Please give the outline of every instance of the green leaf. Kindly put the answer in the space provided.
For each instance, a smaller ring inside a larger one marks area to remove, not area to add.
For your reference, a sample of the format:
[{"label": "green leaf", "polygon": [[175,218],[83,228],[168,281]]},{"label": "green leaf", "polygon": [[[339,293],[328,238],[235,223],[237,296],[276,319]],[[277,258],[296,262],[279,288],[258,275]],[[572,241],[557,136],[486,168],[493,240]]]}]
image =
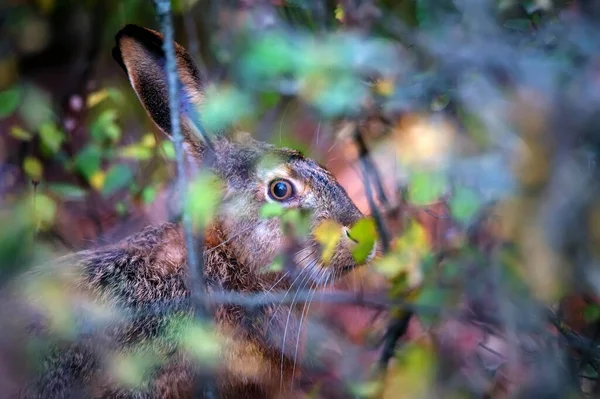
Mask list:
[{"label": "green leaf", "polygon": [[151,187],[147,187],[142,190],[142,200],[145,204],[149,204],[153,202],[157,195],[157,191],[156,187],[150,186]]},{"label": "green leaf", "polygon": [[462,223],[469,221],[477,212],[480,206],[480,201],[477,195],[471,190],[461,188],[456,191],[450,200],[450,204],[449,204],[452,216]]},{"label": "green leaf", "polygon": [[350,237],[358,243],[352,251],[352,255],[355,261],[359,264],[364,263],[372,252],[377,239],[377,231],[375,221],[371,218],[363,218],[352,227],[349,232]]},{"label": "green leaf", "polygon": [[196,177],[190,185],[188,194],[186,198],[186,207],[196,228],[201,228],[207,225],[214,215],[219,204],[221,191],[220,183],[217,177],[210,173],[203,173]]},{"label": "green leaf", "polygon": [[[419,293],[415,302],[418,305],[422,305],[432,309],[442,309],[444,305],[448,302],[448,294],[446,290],[437,287],[425,286]],[[420,320],[427,326],[431,326],[432,322],[433,324],[437,318],[435,315],[429,314],[429,312],[425,312],[421,315]]]},{"label": "green leaf", "polygon": [[109,196],[113,194],[119,190],[125,188],[131,182],[133,178],[133,174],[130,167],[124,164],[118,164],[112,166],[108,171],[102,189],[102,194],[105,196]]},{"label": "green leaf", "polygon": [[29,156],[24,159],[23,168],[26,174],[32,179],[36,180],[40,180],[42,176],[43,172],[43,167],[41,162],[36,157]]},{"label": "green leaf", "polygon": [[86,190],[80,187],[71,184],[65,183],[52,183],[48,185],[48,190],[58,196],[64,199],[75,199],[79,200],[85,198],[87,194]]},{"label": "green leaf", "polygon": [[281,218],[281,223],[284,224],[289,223],[293,227],[293,231],[294,235],[298,238],[303,238],[310,233],[311,221],[309,211],[292,208],[293,209],[286,209]]},{"label": "green leaf", "polygon": [[21,101],[21,90],[17,87],[13,87],[13,88],[0,92],[0,119],[6,118],[12,114],[18,107]]},{"label": "green leaf", "polygon": [[75,166],[78,171],[88,180],[97,172],[100,166],[102,155],[101,149],[91,143],[78,153],[75,157]]},{"label": "green leaf", "polygon": [[283,206],[278,203],[270,202],[264,204],[261,208],[260,213],[260,217],[263,218],[267,218],[278,217],[282,215],[284,213],[285,209]]},{"label": "green leaf", "polygon": [[56,119],[52,107],[52,100],[50,95],[42,90],[34,86],[27,86],[23,92],[23,97],[21,106],[19,108],[19,113],[23,120],[26,128],[30,130],[39,130],[42,124]]},{"label": "green leaf", "polygon": [[119,140],[121,136],[121,128],[116,123],[118,112],[114,109],[106,109],[98,115],[98,116],[92,124],[90,130],[93,138],[98,141],[103,141],[108,140],[112,142],[115,142]]},{"label": "green leaf", "polygon": [[284,257],[280,254],[278,254],[268,266],[261,270],[261,272],[265,273],[272,272],[278,272],[283,271],[284,261]]},{"label": "green leaf", "polygon": [[324,114],[329,117],[333,117],[345,114],[350,114],[360,109],[363,100],[367,94],[367,88],[359,82],[357,78],[348,74],[341,74],[337,76],[323,76],[319,78],[324,87],[314,89],[315,95],[311,94],[309,100],[313,102],[320,110]]},{"label": "green leaf", "polygon": [[431,173],[421,171],[414,173],[409,184],[408,191],[409,201],[413,204],[419,206],[427,205],[440,199],[446,188],[446,180],[443,175],[436,173]]},{"label": "green leaf", "polygon": [[253,109],[253,105],[248,96],[244,93],[231,87],[223,87],[217,90],[212,90],[212,93],[207,93],[206,97],[207,99],[203,106],[203,123],[207,131],[218,131],[238,121],[245,116],[250,115]]},{"label": "green leaf", "polygon": [[187,322],[183,327],[180,336],[180,342],[184,348],[192,354],[198,360],[205,363],[214,363],[218,358],[221,351],[221,342],[219,337],[212,328],[198,322],[194,323]]},{"label": "green leaf", "polygon": [[274,33],[264,35],[261,39],[254,42],[248,53],[248,55],[244,62],[244,66],[243,71],[249,80],[266,79],[294,71],[299,54],[298,53],[285,37],[279,34]]},{"label": "green leaf", "polygon": [[35,215],[38,227],[44,228],[52,224],[53,221],[56,214],[57,207],[55,202],[49,197],[43,194],[36,193],[35,196]]},{"label": "green leaf", "polygon": [[57,127],[55,123],[51,122],[45,122],[40,128],[39,132],[42,144],[52,153],[50,154],[55,154],[60,148],[62,144],[65,139],[64,133]]},{"label": "green leaf", "polygon": [[19,140],[25,141],[29,141],[33,138],[32,134],[21,127],[19,126],[12,126],[10,132],[11,136]]},{"label": "green leaf", "polygon": [[598,321],[600,318],[600,306],[599,306],[595,304],[590,304],[585,307],[583,311],[583,317],[586,322],[591,323]]},{"label": "green leaf", "polygon": [[161,143],[161,148],[164,153],[169,160],[174,160],[176,157],[174,146],[172,142],[168,140],[163,140]]}]

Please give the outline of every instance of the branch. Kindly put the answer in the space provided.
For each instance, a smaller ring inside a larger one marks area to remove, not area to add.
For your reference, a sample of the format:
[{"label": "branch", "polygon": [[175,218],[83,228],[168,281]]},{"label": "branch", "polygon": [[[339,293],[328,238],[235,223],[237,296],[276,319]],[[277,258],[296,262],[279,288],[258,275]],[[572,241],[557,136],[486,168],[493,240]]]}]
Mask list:
[{"label": "branch", "polygon": [[[370,183],[370,175],[374,168],[369,167],[369,161],[368,163],[369,155],[368,150],[360,133],[358,126],[355,126],[354,136],[354,140],[359,150],[359,160],[363,176],[363,181],[367,198],[372,215],[375,221],[379,236],[381,240],[384,254],[389,252],[389,234],[379,210],[375,203]],[[379,175],[375,174],[375,178],[381,186]]]},{"label": "branch", "polygon": [[[202,299],[205,289],[205,285],[202,261],[197,255],[197,243],[202,244],[202,240],[195,239],[190,215],[186,210],[185,201],[187,189],[183,143],[183,136],[181,131],[179,106],[180,102],[179,93],[179,79],[176,70],[176,63],[174,47],[174,39],[170,0],[154,0],[164,38],[163,43],[163,49],[166,59],[165,67],[168,81],[170,119],[172,130],[172,138],[176,155],[177,171],[177,184],[178,190],[181,195],[180,201],[187,252],[187,261],[189,272],[189,280],[191,301],[195,315],[199,319],[205,318],[206,312]],[[206,378],[199,378],[196,382],[196,396],[203,397],[214,397],[212,383]]]}]

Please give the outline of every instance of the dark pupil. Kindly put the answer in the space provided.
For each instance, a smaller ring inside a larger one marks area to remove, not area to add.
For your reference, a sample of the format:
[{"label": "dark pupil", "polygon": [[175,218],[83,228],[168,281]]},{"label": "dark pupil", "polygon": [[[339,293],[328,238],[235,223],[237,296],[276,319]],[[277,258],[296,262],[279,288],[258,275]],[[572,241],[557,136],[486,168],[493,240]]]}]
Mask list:
[{"label": "dark pupil", "polygon": [[286,184],[282,182],[277,182],[279,183],[276,183],[273,189],[273,193],[276,197],[281,198],[285,197],[287,193],[288,188]]}]

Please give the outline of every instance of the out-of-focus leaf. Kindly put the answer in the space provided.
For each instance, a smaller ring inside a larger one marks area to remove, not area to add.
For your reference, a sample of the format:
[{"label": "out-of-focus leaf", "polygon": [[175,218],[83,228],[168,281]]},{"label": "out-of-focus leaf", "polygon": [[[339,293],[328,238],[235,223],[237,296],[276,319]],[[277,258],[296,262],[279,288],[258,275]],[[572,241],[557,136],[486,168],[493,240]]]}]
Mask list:
[{"label": "out-of-focus leaf", "polygon": [[293,208],[291,209],[286,209],[281,218],[282,224],[288,224],[293,226],[293,232],[296,237],[300,239],[304,239],[308,235],[311,225],[311,221],[309,216],[309,211]]},{"label": "out-of-focus leaf", "polygon": [[169,160],[174,160],[176,156],[174,147],[172,142],[168,140],[163,140],[161,143],[161,148],[164,153]]},{"label": "out-of-focus leaf", "polygon": [[334,12],[335,19],[341,22],[343,22],[345,14],[344,10],[341,4],[337,4],[337,5]]},{"label": "out-of-focus leaf", "polygon": [[390,79],[379,79],[375,84],[375,92],[380,95],[385,97],[390,96],[394,93],[395,87],[394,82]]},{"label": "out-of-focus leaf", "polygon": [[92,137],[96,140],[101,141],[109,140],[111,142],[117,142],[121,136],[121,128],[116,123],[118,114],[116,109],[106,109],[95,119],[90,128]]},{"label": "out-of-focus leaf", "polygon": [[24,159],[23,165],[23,169],[27,175],[31,178],[35,180],[40,180],[42,176],[43,172],[43,167],[41,162],[36,157],[29,156]]},{"label": "out-of-focus leaf", "polygon": [[349,74],[340,74],[333,76],[319,75],[315,74],[309,79],[307,84],[302,91],[303,97],[314,104],[322,112],[327,116],[332,117],[345,114],[351,114],[357,112],[360,108],[364,99],[367,94],[367,88],[359,82],[357,78]]},{"label": "out-of-focus leaf", "polygon": [[118,153],[120,157],[126,159],[147,160],[152,157],[152,151],[148,148],[139,144],[133,144],[131,145],[125,146],[119,149]]},{"label": "out-of-focus leaf", "polygon": [[440,199],[446,188],[446,180],[443,175],[436,173],[431,173],[420,171],[413,174],[410,180],[408,189],[409,199],[412,204],[419,206],[427,205]]},{"label": "out-of-focus leaf", "polygon": [[129,166],[124,164],[115,164],[107,171],[106,176],[102,190],[102,194],[105,196],[109,196],[113,194],[119,190],[125,188],[131,182],[133,178],[133,174]]},{"label": "out-of-focus leaf", "polygon": [[210,173],[201,173],[193,180],[189,186],[189,191],[186,200],[186,206],[192,220],[196,228],[202,228],[207,225],[214,216],[220,201],[221,188],[219,179],[214,175]]},{"label": "out-of-focus leaf", "polygon": [[249,50],[248,55],[243,64],[243,72],[248,76],[248,80],[255,80],[266,79],[294,71],[297,58],[299,54],[285,37],[277,33],[270,33],[264,35],[261,39],[254,42]]},{"label": "out-of-focus leaf", "polygon": [[146,133],[142,138],[140,142],[140,145],[146,148],[151,148],[149,149],[155,148],[157,144],[156,139],[156,137],[151,133]]},{"label": "out-of-focus leaf", "polygon": [[41,11],[47,14],[51,12],[54,8],[55,6],[56,0],[37,0],[36,2]]},{"label": "out-of-focus leaf", "polygon": [[376,397],[381,394],[384,387],[383,381],[377,380],[362,383],[352,386],[352,391],[356,397],[361,398],[372,398]]},{"label": "out-of-focus leaf", "polygon": [[263,272],[267,273],[270,272],[279,272],[283,270],[284,265],[284,261],[283,256],[279,253],[268,266],[263,269]]},{"label": "out-of-focus leaf", "polygon": [[49,150],[51,154],[55,154],[60,148],[65,139],[65,134],[59,129],[55,123],[51,122],[45,122],[40,128],[39,132],[42,144]]},{"label": "out-of-focus leaf", "polygon": [[127,208],[126,204],[122,201],[120,201],[115,204],[115,211],[116,211],[118,215],[122,216],[126,215],[128,211]]},{"label": "out-of-focus leaf", "polygon": [[210,132],[216,132],[238,121],[243,117],[251,114],[253,107],[247,94],[239,91],[232,87],[223,87],[206,94],[207,99],[203,106],[203,121],[205,129]]},{"label": "out-of-focus leaf", "polygon": [[315,227],[314,232],[315,240],[321,244],[322,252],[321,257],[325,264],[329,263],[334,253],[336,247],[341,237],[341,226],[333,220],[325,220]]},{"label": "out-of-focus leaf", "polygon": [[71,184],[63,183],[52,183],[48,185],[48,190],[54,194],[59,196],[64,199],[81,199],[86,198],[87,194],[86,190],[80,187]]},{"label": "out-of-focus leaf", "polygon": [[402,279],[397,281],[404,285],[408,283],[412,288],[422,281],[422,275],[421,264],[428,254],[430,249],[425,229],[419,224],[415,222],[411,222],[406,227],[404,233],[393,242],[392,252],[379,260],[375,264],[375,270],[380,273],[391,279],[396,279],[402,275],[406,275],[406,280]]},{"label": "out-of-focus leaf", "polygon": [[153,202],[157,195],[157,191],[156,187],[152,186],[148,187],[147,187],[142,190],[142,199],[145,204],[149,204]]},{"label": "out-of-focus leaf", "polygon": [[[430,308],[437,309],[435,308],[443,309],[444,305],[448,305],[449,301],[449,294],[448,290],[434,286],[425,285],[419,292],[415,300],[416,304],[425,306]],[[427,314],[420,315],[420,321],[426,326],[430,326],[436,319],[435,315],[430,314],[426,312]]]},{"label": "out-of-focus leaf", "polygon": [[350,237],[357,242],[356,247],[352,250],[352,254],[355,261],[360,264],[366,261],[373,249],[377,239],[377,231],[375,221],[371,218],[363,218],[352,227],[349,232]]},{"label": "out-of-focus leaf", "polygon": [[82,150],[75,155],[75,166],[78,171],[85,177],[89,180],[99,169],[102,156],[102,150],[95,145],[92,144],[87,146]]},{"label": "out-of-focus leaf", "polygon": [[450,209],[454,218],[463,223],[468,221],[478,212],[480,205],[480,200],[476,194],[471,190],[463,188],[459,188],[450,199]]},{"label": "out-of-focus leaf", "polygon": [[55,120],[55,116],[51,106],[52,102],[51,97],[49,94],[34,86],[28,86],[24,88],[22,101],[19,109],[19,113],[23,119],[25,126],[28,130],[39,130],[40,126],[44,123]]},{"label": "out-of-focus leaf", "polygon": [[261,218],[268,218],[281,216],[284,213],[285,209],[284,207],[277,203],[271,202],[269,202],[264,204],[261,208],[260,213]]},{"label": "out-of-focus leaf", "polygon": [[90,93],[87,98],[87,106],[88,108],[92,108],[109,97],[109,93],[107,89],[101,89],[101,90],[94,92]]},{"label": "out-of-focus leaf", "polygon": [[29,141],[34,137],[31,133],[19,126],[12,126],[10,132],[11,136],[19,140],[25,141]]},{"label": "out-of-focus leaf", "polygon": [[220,338],[213,329],[204,324],[188,322],[183,324],[181,328],[180,341],[181,345],[195,357],[198,361],[209,364],[216,362],[220,354],[222,345]]},{"label": "out-of-focus leaf", "polygon": [[598,321],[600,318],[600,306],[599,306],[595,304],[590,304],[585,307],[583,311],[583,317],[586,322],[591,323]]},{"label": "out-of-focus leaf", "polygon": [[0,119],[5,118],[10,115],[16,110],[19,105],[21,101],[21,91],[18,87],[14,87],[7,90],[0,92]]},{"label": "out-of-focus leaf", "polygon": [[109,369],[112,375],[122,384],[131,388],[139,388],[146,382],[152,371],[156,366],[160,364],[160,360],[157,354],[151,351],[150,350],[137,350],[131,353],[121,353],[111,357],[109,363]]},{"label": "out-of-focus leaf", "polygon": [[106,180],[106,174],[104,171],[100,170],[96,170],[89,178],[89,183],[91,187],[98,191],[101,191],[103,187]]},{"label": "out-of-focus leaf", "polygon": [[435,359],[434,355],[430,349],[422,345],[417,344],[411,344],[399,351],[399,357],[395,363],[388,370],[382,399],[403,398],[401,399],[433,397],[432,381],[435,371]]},{"label": "out-of-focus leaf", "polygon": [[37,193],[35,195],[35,215],[38,227],[43,229],[49,226],[53,223],[56,213],[57,207],[55,202],[49,197],[43,194]]}]

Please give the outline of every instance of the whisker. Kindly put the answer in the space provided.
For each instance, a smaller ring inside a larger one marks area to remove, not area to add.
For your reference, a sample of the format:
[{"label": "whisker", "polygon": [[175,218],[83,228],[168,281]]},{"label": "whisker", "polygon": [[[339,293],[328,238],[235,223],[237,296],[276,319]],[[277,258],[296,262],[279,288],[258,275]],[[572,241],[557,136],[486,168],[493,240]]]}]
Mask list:
[{"label": "whisker", "polygon": [[[277,313],[283,302],[294,286],[296,282],[305,271],[305,269],[302,269],[298,274],[291,284],[289,288],[287,289],[285,294],[280,303],[279,303],[267,325],[267,330],[275,317]],[[307,277],[305,276],[302,281]]]},{"label": "whisker", "polygon": [[243,234],[249,230],[253,228],[255,228],[255,226],[250,225],[241,231],[237,234],[232,237],[231,237],[214,247],[206,251],[206,252],[210,252],[215,250],[233,240],[240,237]]},{"label": "whisker", "polygon": [[289,272],[285,272],[269,289],[265,292],[262,298],[264,299],[283,279],[287,277]]},{"label": "whisker", "polygon": [[[283,370],[285,355],[285,348],[287,332],[291,316],[298,293],[305,287],[304,281],[309,281],[310,274],[310,270],[306,275],[301,286],[295,293],[289,308],[286,323],[284,330],[282,342],[281,360],[280,367],[280,390],[283,386]],[[304,269],[308,270],[309,268]]]},{"label": "whisker", "polygon": [[294,380],[295,372],[296,368],[300,337],[304,318],[308,316],[309,309],[313,298],[316,293],[321,282],[325,276],[325,269],[320,271],[318,279],[314,282],[309,289],[309,296],[308,301],[304,304],[302,312],[298,329],[297,336],[292,373],[290,384],[290,388],[292,389]]}]

